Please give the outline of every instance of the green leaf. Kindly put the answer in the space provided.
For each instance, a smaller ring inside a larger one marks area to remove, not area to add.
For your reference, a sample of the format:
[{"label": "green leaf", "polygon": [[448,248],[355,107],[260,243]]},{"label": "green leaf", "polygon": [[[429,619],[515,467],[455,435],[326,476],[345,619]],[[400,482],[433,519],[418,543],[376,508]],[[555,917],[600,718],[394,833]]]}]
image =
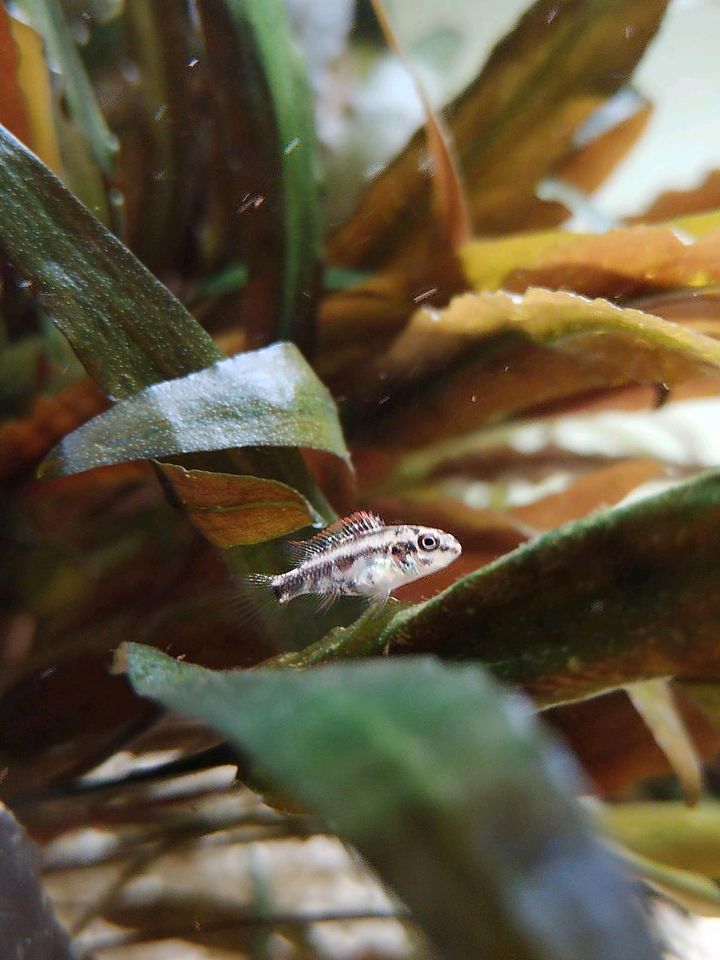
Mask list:
[{"label": "green leaf", "polygon": [[166,457],[186,453],[247,447],[297,447],[327,451],[349,459],[332,397],[293,344],[284,343],[238,355],[193,374],[154,385],[107,410],[64,438],[45,460],[40,470],[43,476],[68,474],[130,460]]},{"label": "green leaf", "polygon": [[250,271],[242,299],[246,321],[256,346],[274,339],[287,339],[302,343],[308,342],[315,295],[319,285],[321,229],[319,212],[313,108],[305,67],[293,46],[283,0],[198,0],[197,7],[205,39],[207,63],[214,96],[213,105],[226,168],[226,182],[223,186],[223,205],[231,211],[230,229]]},{"label": "green leaf", "polygon": [[124,187],[128,244],[138,256],[156,272],[172,264],[182,244],[186,242],[191,221],[197,210],[199,186],[207,181],[207,166],[202,160],[206,111],[198,96],[198,41],[192,27],[189,5],[171,0],[126,0],[123,20],[126,36],[126,56],[137,66],[139,77],[133,121],[122,130]]},{"label": "green leaf", "polygon": [[167,463],[156,463],[172,491],[172,496],[188,515],[198,529],[216,546],[225,549],[239,545],[258,543],[281,537],[314,523],[316,518],[304,497],[287,485],[268,479],[197,470],[187,470],[180,466]]},{"label": "green leaf", "polygon": [[352,842],[407,903],[448,960],[501,957],[517,960],[602,960],[657,957],[629,892],[609,854],[595,841],[570,794],[579,787],[569,757],[534,726],[528,706],[514,696],[504,696],[480,668],[443,665],[431,659],[389,660],[331,666],[309,671],[243,671],[215,672],[176,661],[149,647],[127,643],[122,660],[136,689],[173,709],[190,710],[212,723],[255,762],[259,774],[312,810],[327,818],[343,837]]},{"label": "green leaf", "polygon": [[468,575],[422,605],[394,605],[375,621],[366,617],[346,629],[336,630],[301,652],[284,655],[279,662],[286,666],[302,666],[351,657],[364,657],[391,648],[398,653],[432,653],[447,660],[478,660],[504,681],[523,686],[543,706],[581,699],[652,677],[676,677],[691,694],[699,677],[708,684],[720,683],[720,653],[717,642],[717,624],[720,619],[720,472],[711,472],[657,494],[561,526]]},{"label": "green leaf", "polygon": [[632,682],[656,676],[673,676],[682,679],[720,679],[717,627],[720,615],[720,472],[711,472],[659,494],[560,527],[462,579],[424,605],[401,611],[375,640],[379,650],[389,643],[414,653],[431,652],[448,659],[476,659],[488,665],[496,675],[509,682],[525,686],[543,705],[583,698]]},{"label": "green leaf", "polygon": [[225,356],[174,296],[64,188],[58,179],[5,129],[0,127],[0,247],[17,269],[31,284],[32,293],[67,337],[89,374],[114,399],[127,397],[149,384],[198,370]]},{"label": "green leaf", "polygon": [[118,147],[116,139],[109,129],[101,112],[68,26],[59,0],[21,0],[21,5],[26,8],[45,43],[48,60],[61,71],[64,83],[64,92],[70,112],[90,144],[94,158],[101,170],[108,176],[113,174],[114,162]]}]

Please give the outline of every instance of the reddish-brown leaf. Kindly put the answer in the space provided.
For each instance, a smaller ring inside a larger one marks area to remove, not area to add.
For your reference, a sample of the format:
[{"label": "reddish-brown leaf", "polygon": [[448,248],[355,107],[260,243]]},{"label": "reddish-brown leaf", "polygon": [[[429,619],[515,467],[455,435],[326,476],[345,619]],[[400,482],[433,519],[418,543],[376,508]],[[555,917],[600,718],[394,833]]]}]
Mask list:
[{"label": "reddish-brown leaf", "polygon": [[224,549],[243,544],[259,543],[280,537],[309,525],[313,520],[307,501],[291,487],[276,481],[250,476],[243,476],[197,470],[187,470],[180,466],[159,461],[156,465],[168,482],[173,496],[195,525],[214,545]]},{"label": "reddish-brown leaf", "polygon": [[638,226],[613,230],[603,234],[589,235],[554,232],[472,242],[462,249],[463,264],[470,283],[478,290],[506,289],[520,292],[534,286],[572,291],[583,295],[619,299],[686,287],[704,287],[720,280],[720,229],[711,230],[694,241],[670,226]]},{"label": "reddish-brown leaf", "polygon": [[661,193],[645,212],[635,217],[631,218],[630,222],[637,223],[655,223],[689,215],[717,210],[720,206],[720,171],[715,170],[709,173],[706,177],[697,187],[685,190],[672,190]]},{"label": "reddish-brown leaf", "polygon": [[62,437],[105,409],[108,405],[106,396],[91,379],[85,378],[66,387],[56,394],[38,396],[27,416],[20,419],[8,421],[0,427],[0,480],[7,480],[34,467]]},{"label": "reddish-brown leaf", "polygon": [[31,141],[30,125],[24,97],[17,78],[18,68],[18,54],[12,34],[10,16],[4,4],[0,4],[0,122],[28,145]]},{"label": "reddish-brown leaf", "polygon": [[720,345],[710,338],[647,313],[618,307],[604,300],[589,300],[574,294],[533,288],[523,295],[504,293],[467,294],[454,299],[444,311],[419,310],[373,369],[364,369],[350,394],[348,420],[355,434],[407,448],[470,430],[476,426],[526,411],[540,404],[622,384],[662,382],[669,385],[720,373]]},{"label": "reddish-brown leaf", "polygon": [[[494,50],[478,79],[447,109],[448,124],[470,192],[469,203],[474,228],[480,235],[523,229],[530,215],[536,216],[535,186],[572,152],[575,130],[612,94],[626,82],[660,24],[666,4],[663,0],[611,0],[538,0]],[[431,182],[423,161],[426,141],[421,133],[415,136],[400,156],[368,188],[355,215],[330,238],[329,259],[334,263],[371,268],[393,262],[424,263],[433,268],[444,252],[430,217]]]}]

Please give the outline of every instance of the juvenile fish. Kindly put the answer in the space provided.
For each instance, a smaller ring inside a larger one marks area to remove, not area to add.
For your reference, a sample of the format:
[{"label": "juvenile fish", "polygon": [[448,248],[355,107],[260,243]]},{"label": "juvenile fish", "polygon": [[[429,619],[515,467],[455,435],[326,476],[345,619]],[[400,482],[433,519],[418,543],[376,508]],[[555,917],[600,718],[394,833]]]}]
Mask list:
[{"label": "juvenile fish", "polygon": [[341,596],[362,596],[374,601],[384,601],[397,588],[440,570],[458,558],[463,549],[453,536],[439,529],[410,525],[386,525],[375,513],[359,512],[337,522],[308,540],[290,545],[295,567],[286,573],[273,576],[254,575],[254,581],[268,586],[281,605],[303,594],[319,595],[326,604]]}]

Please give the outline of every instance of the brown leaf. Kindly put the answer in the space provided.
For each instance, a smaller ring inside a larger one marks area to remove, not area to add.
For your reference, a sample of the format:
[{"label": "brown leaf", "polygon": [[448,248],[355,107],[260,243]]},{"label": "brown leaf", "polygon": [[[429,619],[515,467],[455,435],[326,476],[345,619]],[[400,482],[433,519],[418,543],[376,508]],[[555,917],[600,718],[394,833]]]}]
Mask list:
[{"label": "brown leaf", "polygon": [[710,286],[656,294],[634,301],[632,306],[675,323],[680,323],[702,333],[720,340],[720,287]]},{"label": "brown leaf", "polygon": [[185,469],[174,464],[155,462],[157,466],[168,482],[174,498],[188,515],[195,525],[216,547],[228,548],[242,544],[258,543],[277,538],[310,525],[313,521],[307,501],[291,487],[276,481],[254,477]]},{"label": "brown leaf", "polygon": [[[624,85],[658,27],[666,6],[664,0],[616,1],[538,0],[494,50],[478,79],[447,108],[448,124],[470,192],[469,203],[474,228],[481,235],[522,229],[530,212],[536,211],[535,185],[572,152],[574,135],[579,126],[614,92]],[[330,263],[371,267],[398,261],[432,264],[443,252],[430,219],[430,179],[423,163],[424,136],[418,133],[388,169],[369,186],[353,218],[330,238],[329,255]]]},{"label": "brown leaf", "polygon": [[[614,120],[615,101],[619,98],[627,99],[627,88],[620,91],[588,119],[589,125],[605,111],[609,114],[608,125],[592,138],[580,143],[559,165],[554,172],[554,177],[563,184],[567,184],[584,194],[591,194],[600,186],[644,133],[652,112],[652,105],[638,95],[633,109],[619,121]],[[542,200],[538,198],[535,203],[535,211],[529,210],[523,227],[530,230],[541,230],[561,224],[569,217],[570,211],[559,202]]]},{"label": "brown leaf", "polygon": [[[556,172],[558,178],[585,193],[592,193],[602,184],[617,165],[641,137],[648,125],[652,112],[652,106],[649,102],[639,97],[634,110],[619,122],[611,125],[603,132],[580,147],[563,161]],[[626,91],[622,91],[618,96],[623,95]]]},{"label": "brown leaf", "polygon": [[588,296],[600,296],[613,299],[633,297],[657,291],[689,287],[704,287],[720,279],[720,218],[716,219],[716,228],[690,242],[680,237],[677,229],[670,226],[641,226],[611,230],[604,234],[588,235],[566,233],[559,231],[490,240],[474,241],[464,247],[461,253],[466,274],[473,287],[480,290],[504,289],[521,292],[533,286],[568,290]]},{"label": "brown leaf", "polygon": [[[671,772],[667,759],[655,742],[651,734],[630,703],[624,691],[616,691],[605,695],[544,711],[543,718],[557,728],[569,742],[574,752],[600,792],[608,796],[626,789],[642,778]],[[704,718],[700,710],[680,697],[679,704],[683,718],[701,755],[705,758],[711,758],[720,747],[720,732]]]},{"label": "brown leaf", "polygon": [[84,378],[69,385],[54,395],[41,395],[36,399],[30,412],[23,418],[6,422],[0,428],[0,480],[5,481],[34,467],[61,438],[106,408],[108,403],[104,394],[91,379]]},{"label": "brown leaf", "polygon": [[697,187],[686,190],[670,190],[661,194],[644,213],[630,219],[631,223],[654,223],[698,213],[707,212],[720,208],[720,171],[715,170],[710,172],[702,182]]},{"label": "brown leaf", "polygon": [[531,409],[537,405],[598,389],[632,383],[664,383],[670,385],[705,376],[717,376],[720,366],[720,346],[714,340],[641,311],[617,307],[605,300],[588,300],[571,293],[532,289],[521,296],[502,292],[457,296],[444,311],[419,310],[372,371],[364,370],[347,417],[355,433],[405,447],[416,446]]},{"label": "brown leaf", "polygon": [[30,143],[30,126],[24,98],[17,79],[18,67],[18,56],[11,30],[11,18],[4,5],[0,5],[0,122],[25,143]]},{"label": "brown leaf", "polygon": [[357,370],[390,345],[419,304],[444,306],[452,295],[466,289],[457,261],[443,265],[441,279],[435,271],[431,282],[421,265],[408,265],[402,269],[380,272],[358,286],[328,294],[321,303],[317,324],[317,351],[314,365],[321,377],[333,387],[336,394],[343,396],[347,379],[352,379]]},{"label": "brown leaf", "polygon": [[393,50],[409,74],[423,108],[428,151],[432,166],[432,180],[441,234],[452,249],[456,249],[470,238],[471,233],[467,198],[450,137],[441,116],[433,107],[420,79],[398,41],[382,0],[371,0],[372,7],[389,47]]}]

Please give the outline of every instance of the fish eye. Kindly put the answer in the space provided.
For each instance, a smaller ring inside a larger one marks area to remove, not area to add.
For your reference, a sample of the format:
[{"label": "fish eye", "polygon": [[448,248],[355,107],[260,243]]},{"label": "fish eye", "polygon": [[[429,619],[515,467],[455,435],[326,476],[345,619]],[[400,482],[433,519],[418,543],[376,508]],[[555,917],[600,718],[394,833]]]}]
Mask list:
[{"label": "fish eye", "polygon": [[418,536],[418,545],[421,550],[429,552],[438,548],[439,544],[439,539],[431,534],[425,533]]}]

